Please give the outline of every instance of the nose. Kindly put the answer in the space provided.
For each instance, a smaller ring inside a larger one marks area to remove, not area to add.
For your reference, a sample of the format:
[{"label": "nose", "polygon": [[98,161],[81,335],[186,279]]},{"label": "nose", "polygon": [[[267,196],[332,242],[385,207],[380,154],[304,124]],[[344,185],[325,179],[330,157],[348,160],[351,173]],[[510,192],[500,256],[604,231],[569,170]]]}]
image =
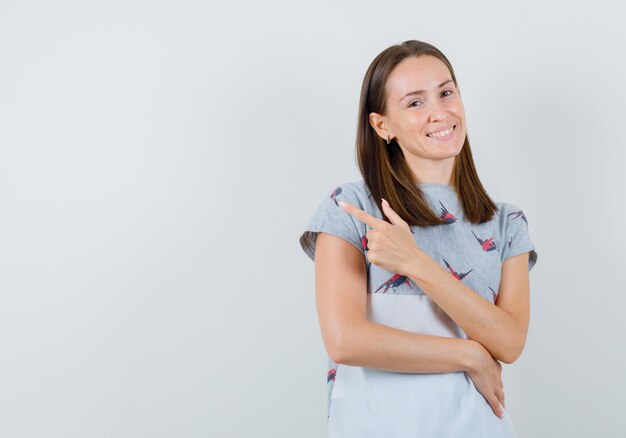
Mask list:
[{"label": "nose", "polygon": [[429,122],[436,122],[446,120],[448,112],[446,109],[444,104],[438,99],[431,100],[429,118]]}]

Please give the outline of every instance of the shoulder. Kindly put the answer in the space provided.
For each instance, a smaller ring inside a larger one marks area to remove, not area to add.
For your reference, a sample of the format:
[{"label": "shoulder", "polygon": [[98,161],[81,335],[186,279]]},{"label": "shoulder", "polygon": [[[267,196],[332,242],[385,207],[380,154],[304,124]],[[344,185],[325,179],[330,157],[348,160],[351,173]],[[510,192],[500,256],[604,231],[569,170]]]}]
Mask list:
[{"label": "shoulder", "polygon": [[496,206],[498,207],[498,211],[494,220],[496,220],[500,229],[505,231],[506,234],[517,233],[517,232],[527,230],[529,223],[527,216],[523,208],[521,208],[519,204],[508,202],[496,202]]},{"label": "shoulder", "polygon": [[508,202],[496,202],[498,209],[499,214],[505,218],[520,217],[526,221],[526,215],[523,209],[517,204],[512,203]]},{"label": "shoulder", "polygon": [[496,203],[501,211],[498,216],[501,220],[501,231],[503,232],[504,240],[503,250],[501,256],[501,260],[503,261],[511,257],[525,252],[529,252],[529,259],[528,270],[530,271],[537,261],[537,252],[529,231],[529,222],[526,214],[523,208],[518,204],[507,202]]},{"label": "shoulder", "polygon": [[497,213],[500,216],[505,218],[510,216],[513,213],[519,213],[519,212],[523,213],[523,211],[517,204],[501,201],[495,202],[495,203],[498,210]]},{"label": "shoulder", "polygon": [[497,226],[499,229],[504,230],[517,223],[518,222],[528,222],[525,214],[522,208],[517,204],[501,201],[495,201],[495,203],[497,210],[494,216],[489,222]]},{"label": "shoulder", "polygon": [[369,190],[363,179],[353,180],[334,184],[329,190],[329,196],[332,198],[336,198],[336,200],[343,199],[360,207],[361,208],[370,204],[372,198]]}]

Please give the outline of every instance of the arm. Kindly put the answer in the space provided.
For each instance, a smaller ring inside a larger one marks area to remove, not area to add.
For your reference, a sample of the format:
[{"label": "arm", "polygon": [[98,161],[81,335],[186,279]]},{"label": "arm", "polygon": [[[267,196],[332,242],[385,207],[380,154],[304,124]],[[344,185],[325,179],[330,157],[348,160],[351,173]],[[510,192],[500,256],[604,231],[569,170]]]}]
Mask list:
[{"label": "arm", "polygon": [[518,358],[524,346],[528,328],[529,310],[529,293],[528,252],[509,258],[503,263],[501,281],[497,305],[492,304],[452,275],[442,266],[426,254],[420,251],[416,257],[418,261],[409,277],[427,293],[432,300],[461,327],[468,337],[482,344],[497,360],[510,364]]},{"label": "arm", "polygon": [[366,319],[367,273],[363,254],[352,245],[339,237],[324,233],[320,233],[317,238],[315,258],[316,286],[316,302],[323,340],[327,351],[335,362],[350,365],[397,372],[428,373],[466,371],[473,365],[476,355],[476,342],[472,340],[434,336],[414,333],[371,322]]},{"label": "arm", "polygon": [[468,339],[443,337],[414,333],[367,321],[364,321],[351,327],[345,334],[346,343],[339,346],[335,362],[348,365],[364,367],[387,371],[411,373],[442,373],[462,371],[469,371],[473,365],[475,352],[475,341]]}]

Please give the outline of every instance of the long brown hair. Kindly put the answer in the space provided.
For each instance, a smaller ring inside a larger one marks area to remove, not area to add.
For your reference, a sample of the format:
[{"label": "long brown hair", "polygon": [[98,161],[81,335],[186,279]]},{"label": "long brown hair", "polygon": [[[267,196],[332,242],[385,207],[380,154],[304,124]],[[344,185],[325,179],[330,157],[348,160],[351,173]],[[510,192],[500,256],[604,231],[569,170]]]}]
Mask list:
[{"label": "long brown hair", "polygon": [[[386,108],[386,88],[389,75],[396,66],[407,57],[429,55],[439,58],[448,68],[456,88],[457,81],[451,64],[442,52],[431,44],[415,40],[409,40],[400,44],[391,46],[383,51],[372,61],[365,75],[361,89],[356,140],[357,163],[364,180],[382,213],[381,198],[385,198],[393,209],[410,225],[426,226],[445,224],[431,209],[405,160],[402,150],[394,139],[389,145],[378,134],[369,122],[369,115],[372,111],[385,116]],[[497,207],[481,184],[473,160],[468,136],[466,136],[461,152],[454,159],[453,180],[467,221],[477,224],[490,220],[497,211]]]}]

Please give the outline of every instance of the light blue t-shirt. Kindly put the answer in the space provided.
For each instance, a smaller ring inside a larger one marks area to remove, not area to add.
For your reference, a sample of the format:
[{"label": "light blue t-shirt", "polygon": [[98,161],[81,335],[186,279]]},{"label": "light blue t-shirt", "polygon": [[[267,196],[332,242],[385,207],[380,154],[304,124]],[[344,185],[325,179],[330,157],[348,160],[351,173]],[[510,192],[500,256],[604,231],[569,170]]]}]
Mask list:
[{"label": "light blue t-shirt", "polygon": [[[362,437],[392,436],[397,437],[515,437],[506,409],[504,420],[498,419],[485,399],[477,390],[465,372],[445,373],[396,373],[335,363],[329,356],[326,380],[328,387],[327,413],[329,437],[357,436]],[[502,262],[511,257],[529,251],[529,272],[537,262],[537,253],[529,234],[528,219],[521,208],[509,203],[497,202],[498,211],[490,221],[477,225],[466,221],[455,188],[441,184],[419,184],[431,208],[446,222],[442,225],[425,227],[411,226],[417,246],[439,263],[454,276],[491,303],[496,303],[499,290]],[[367,269],[367,319],[388,326],[416,333],[468,339],[462,329],[410,279],[382,269],[367,259],[367,233],[371,228],[341,208],[337,202],[343,199],[379,219],[383,217],[363,179],[336,185],[329,190],[305,226],[299,239],[302,249],[314,261],[317,233],[325,232],[342,238],[354,245],[363,254]]]}]

